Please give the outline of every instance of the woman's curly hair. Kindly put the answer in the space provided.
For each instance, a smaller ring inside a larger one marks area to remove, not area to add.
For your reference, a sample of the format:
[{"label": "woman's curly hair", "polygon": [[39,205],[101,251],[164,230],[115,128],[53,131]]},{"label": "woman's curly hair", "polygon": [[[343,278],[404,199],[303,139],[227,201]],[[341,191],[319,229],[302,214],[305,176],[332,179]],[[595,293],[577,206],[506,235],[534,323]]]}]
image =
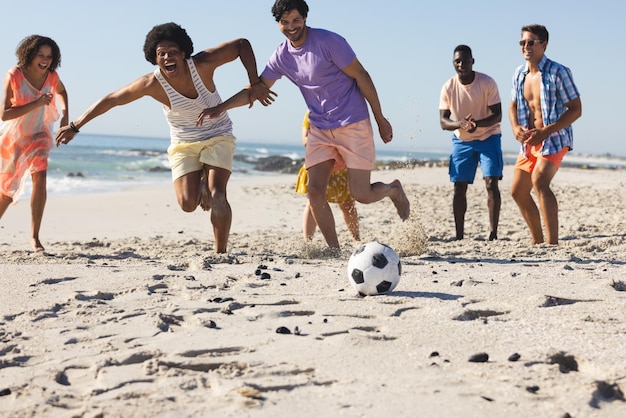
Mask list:
[{"label": "woman's curly hair", "polygon": [[170,22],[153,27],[147,35],[145,41],[143,49],[146,60],[156,66],[156,49],[159,42],[166,40],[174,42],[184,51],[187,58],[191,57],[193,50],[193,42],[184,29],[176,23]]},{"label": "woman's curly hair", "polygon": [[19,44],[16,50],[16,55],[18,59],[18,67],[27,68],[31,65],[39,50],[42,46],[46,45],[50,47],[52,51],[52,62],[49,67],[50,72],[55,71],[61,64],[61,54],[60,49],[55,41],[48,37],[37,35],[30,35],[22,40]]}]

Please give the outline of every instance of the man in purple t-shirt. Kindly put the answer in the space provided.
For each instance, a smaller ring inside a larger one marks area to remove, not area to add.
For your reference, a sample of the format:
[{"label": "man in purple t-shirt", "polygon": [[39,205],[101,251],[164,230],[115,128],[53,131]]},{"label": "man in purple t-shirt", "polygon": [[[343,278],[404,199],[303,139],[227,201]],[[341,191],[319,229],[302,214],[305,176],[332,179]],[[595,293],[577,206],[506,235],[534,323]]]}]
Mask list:
[{"label": "man in purple t-shirt", "polygon": [[[406,220],[410,213],[410,204],[399,181],[395,180],[388,184],[379,182],[371,183],[370,177],[375,161],[375,150],[372,127],[367,104],[370,106],[383,142],[388,144],[392,139],[392,128],[389,122],[383,115],[375,87],[368,73],[357,59],[355,53],[345,39],[334,33],[321,29],[310,28],[306,24],[308,6],[304,0],[277,0],[271,11],[287,40],[279,45],[269,60],[260,80],[270,89],[283,75],[298,86],[310,111],[311,128],[306,149],[305,163],[308,173],[308,197],[314,217],[329,247],[336,250],[340,249],[331,208],[326,199],[326,189],[332,171],[347,167],[350,193],[359,203],[373,203],[388,197],[392,200],[401,219]],[[216,108],[206,110],[200,115],[199,124],[204,117],[214,117],[221,111],[246,104],[248,96],[242,91]],[[273,98],[266,98],[260,102],[267,107]]]}]

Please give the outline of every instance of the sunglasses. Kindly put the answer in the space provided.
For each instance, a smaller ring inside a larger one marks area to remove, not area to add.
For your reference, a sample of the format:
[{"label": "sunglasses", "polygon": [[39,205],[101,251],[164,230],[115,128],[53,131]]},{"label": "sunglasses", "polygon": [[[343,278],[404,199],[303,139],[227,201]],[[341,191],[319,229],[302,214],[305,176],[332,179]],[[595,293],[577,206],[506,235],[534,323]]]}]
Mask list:
[{"label": "sunglasses", "polygon": [[518,44],[522,47],[529,46],[527,47],[532,47],[536,44],[534,43],[538,43],[540,44],[544,42],[543,40],[527,40],[529,41],[520,40]]}]

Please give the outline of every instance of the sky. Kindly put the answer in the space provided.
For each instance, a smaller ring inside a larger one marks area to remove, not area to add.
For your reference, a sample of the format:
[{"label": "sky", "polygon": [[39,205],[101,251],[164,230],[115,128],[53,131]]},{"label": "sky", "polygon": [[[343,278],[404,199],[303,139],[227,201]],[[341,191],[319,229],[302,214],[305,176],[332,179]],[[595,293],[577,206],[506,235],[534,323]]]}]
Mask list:
[{"label": "sky", "polygon": [[[502,137],[503,151],[518,151],[508,120],[512,74],[524,62],[518,42],[522,25],[537,23],[545,25],[551,34],[546,56],[571,69],[581,95],[583,115],[574,125],[574,154],[626,156],[626,138],[615,137],[621,124],[617,115],[621,101],[626,97],[626,87],[621,77],[626,65],[626,36],[623,30],[626,7],[624,0],[598,0],[591,2],[573,2],[569,0],[503,0],[445,1],[309,0],[308,26],[328,29],[346,38],[373,80],[385,115],[393,124],[394,140],[385,145],[377,134],[375,140],[378,148],[416,153],[432,151],[449,151],[451,133],[440,129],[438,104],[441,85],[455,73],[452,64],[453,49],[459,44],[470,45],[475,59],[474,70],[488,74],[497,82],[503,105]],[[63,61],[58,71],[69,93],[71,120],[77,117],[99,98],[154,70],[154,66],[145,60],[142,49],[146,34],[154,25],[174,21],[186,29],[193,41],[196,52],[236,38],[247,38],[254,48],[259,75],[276,46],[285,39],[271,13],[272,0],[203,1],[121,0],[64,0],[48,1],[32,0],[26,3],[2,1],[0,33],[0,69],[4,72],[16,64],[15,49],[23,38],[32,34],[48,35],[59,44]],[[258,143],[300,143],[301,125],[306,106],[297,88],[283,77],[272,88],[278,95],[276,102],[267,108],[258,103],[251,109],[242,107],[229,111],[237,140]],[[111,135],[168,138],[169,130],[160,105],[148,96],[128,105],[115,108],[85,125],[80,132]],[[219,67],[215,75],[217,89],[224,100],[245,86],[247,78],[240,60]],[[617,70],[611,77],[607,70]]]}]

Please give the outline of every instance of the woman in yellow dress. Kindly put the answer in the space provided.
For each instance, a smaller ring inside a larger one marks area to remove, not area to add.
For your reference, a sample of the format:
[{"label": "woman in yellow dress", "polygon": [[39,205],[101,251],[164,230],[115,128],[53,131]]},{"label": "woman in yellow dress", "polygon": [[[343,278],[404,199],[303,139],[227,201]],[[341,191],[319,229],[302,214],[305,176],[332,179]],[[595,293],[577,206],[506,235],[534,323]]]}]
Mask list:
[{"label": "woman in yellow dress", "polygon": [[[326,194],[327,201],[331,203],[337,203],[342,212],[344,220],[354,241],[359,241],[360,239],[358,216],[354,200],[349,192],[347,168],[345,168],[332,172],[328,184]],[[305,241],[309,241],[313,238],[317,225],[310,207],[310,202],[307,200],[303,215],[303,232]],[[300,194],[307,194],[307,184],[308,178],[306,169],[303,165],[298,174],[296,185],[296,192]],[[302,129],[302,137],[303,145],[306,146],[308,135],[310,129],[309,112],[307,109],[304,119]]]}]

